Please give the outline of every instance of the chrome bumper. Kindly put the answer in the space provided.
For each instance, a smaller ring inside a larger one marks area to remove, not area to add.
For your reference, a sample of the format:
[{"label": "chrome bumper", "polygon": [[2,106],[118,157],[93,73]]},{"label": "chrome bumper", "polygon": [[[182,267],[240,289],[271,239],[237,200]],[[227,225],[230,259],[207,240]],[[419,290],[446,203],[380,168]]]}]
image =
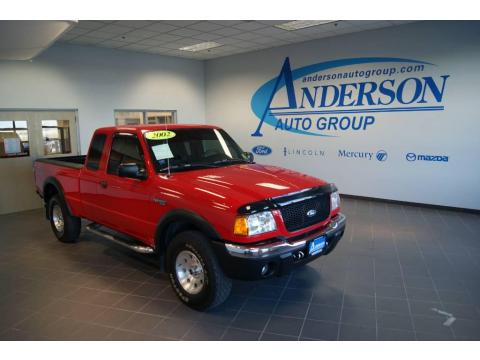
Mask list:
[{"label": "chrome bumper", "polygon": [[258,259],[268,258],[274,256],[289,255],[293,252],[306,246],[306,243],[313,239],[326,235],[328,237],[339,231],[345,227],[346,219],[345,215],[340,213],[333,218],[322,231],[319,232],[295,242],[279,241],[272,243],[260,245],[242,245],[226,243],[225,246],[229,254],[232,256],[243,258]]}]

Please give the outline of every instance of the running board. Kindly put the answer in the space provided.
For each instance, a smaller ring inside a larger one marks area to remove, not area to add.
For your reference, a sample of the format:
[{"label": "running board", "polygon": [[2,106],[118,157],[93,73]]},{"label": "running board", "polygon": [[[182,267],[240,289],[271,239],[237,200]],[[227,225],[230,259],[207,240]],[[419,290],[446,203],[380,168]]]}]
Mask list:
[{"label": "running board", "polygon": [[92,223],[86,226],[86,230],[102,237],[115,243],[119,245],[127,248],[135,252],[143,254],[150,254],[154,253],[154,249],[151,247],[145,245],[141,245],[141,243],[135,240],[124,239],[114,235],[102,229],[102,225],[96,223]]}]

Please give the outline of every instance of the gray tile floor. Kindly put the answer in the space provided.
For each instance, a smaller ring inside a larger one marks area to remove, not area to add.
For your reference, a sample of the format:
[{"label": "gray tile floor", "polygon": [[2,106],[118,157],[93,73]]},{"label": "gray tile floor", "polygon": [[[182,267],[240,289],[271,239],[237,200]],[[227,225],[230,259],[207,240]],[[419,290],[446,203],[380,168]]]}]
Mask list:
[{"label": "gray tile floor", "polygon": [[[359,200],[345,199],[343,203],[344,212],[348,215],[348,229],[342,241],[334,252],[287,276],[259,282],[235,282],[231,296],[224,306],[207,313],[196,312],[182,305],[175,297],[164,274],[151,262],[130,253],[93,235],[83,234],[78,244],[63,244],[55,240],[41,210],[0,216],[0,340],[105,340],[330,340],[480,340],[480,215]],[[446,312],[456,318],[449,326],[443,325],[449,317]]]}]

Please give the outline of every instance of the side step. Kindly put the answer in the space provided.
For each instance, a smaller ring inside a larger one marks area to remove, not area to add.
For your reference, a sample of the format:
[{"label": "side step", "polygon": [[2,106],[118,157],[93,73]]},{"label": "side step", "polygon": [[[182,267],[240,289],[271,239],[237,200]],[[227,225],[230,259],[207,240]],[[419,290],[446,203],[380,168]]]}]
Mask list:
[{"label": "side step", "polygon": [[127,248],[135,252],[143,254],[150,254],[154,253],[154,249],[151,247],[142,244],[141,242],[131,239],[122,238],[111,233],[106,230],[107,228],[104,229],[103,226],[97,223],[91,223],[86,226],[86,230],[102,237],[115,243],[119,245]]}]

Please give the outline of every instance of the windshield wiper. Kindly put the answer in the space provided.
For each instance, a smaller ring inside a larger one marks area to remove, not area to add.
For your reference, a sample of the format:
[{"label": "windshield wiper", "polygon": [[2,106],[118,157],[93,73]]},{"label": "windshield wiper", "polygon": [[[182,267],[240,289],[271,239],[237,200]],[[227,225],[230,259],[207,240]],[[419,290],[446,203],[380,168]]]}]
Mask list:
[{"label": "windshield wiper", "polygon": [[213,164],[203,163],[187,163],[183,164],[170,166],[170,170],[174,171],[178,171],[194,169],[203,168],[217,168],[218,166]]},{"label": "windshield wiper", "polygon": [[247,160],[238,158],[236,159],[230,158],[226,158],[228,159],[217,160],[219,161],[214,161],[213,164],[217,165],[226,164],[243,163],[249,163]]}]

